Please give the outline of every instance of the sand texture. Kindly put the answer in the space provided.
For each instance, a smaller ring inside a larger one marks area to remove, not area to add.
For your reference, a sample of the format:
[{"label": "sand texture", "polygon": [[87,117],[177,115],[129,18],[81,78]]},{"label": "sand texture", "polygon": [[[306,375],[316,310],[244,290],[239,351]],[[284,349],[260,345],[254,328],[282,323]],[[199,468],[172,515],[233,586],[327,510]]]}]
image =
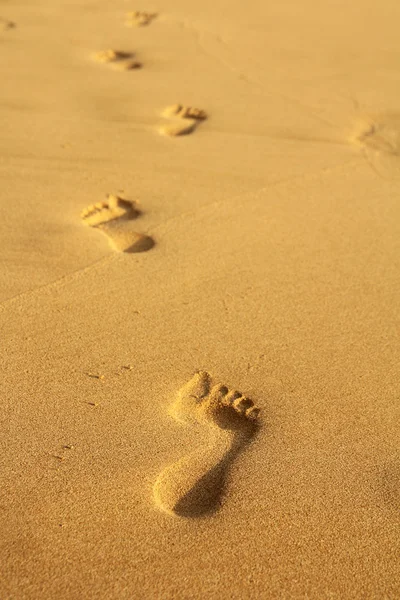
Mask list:
[{"label": "sand texture", "polygon": [[0,300],[1,364],[0,429],[0,600],[291,600],[398,600],[400,596],[400,4],[397,0],[336,2],[254,0],[247,4],[217,0],[200,3],[171,0],[140,6],[127,0],[0,0],[1,238]]}]

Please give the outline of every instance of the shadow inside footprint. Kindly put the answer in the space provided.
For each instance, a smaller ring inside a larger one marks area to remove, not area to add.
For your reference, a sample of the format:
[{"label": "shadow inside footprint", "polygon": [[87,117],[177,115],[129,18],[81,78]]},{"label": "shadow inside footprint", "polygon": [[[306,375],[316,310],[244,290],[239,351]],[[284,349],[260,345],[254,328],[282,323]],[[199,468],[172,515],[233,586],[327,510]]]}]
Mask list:
[{"label": "shadow inside footprint", "polygon": [[182,497],[174,508],[174,512],[179,516],[192,518],[199,517],[213,513],[219,508],[225,485],[226,474],[229,462],[225,459],[211,469],[202,477],[198,481],[190,491],[186,495]]},{"label": "shadow inside footprint", "polygon": [[[126,247],[122,246],[122,248],[116,247],[117,250],[120,250],[126,253],[132,253],[145,252],[151,249],[155,246],[155,241],[149,236],[143,234],[139,234],[135,232],[136,233],[130,233],[131,240],[135,235],[135,241],[130,246]],[[113,246],[116,246],[115,242]]]},{"label": "shadow inside footprint", "polygon": [[[230,466],[248,441],[248,437],[245,441],[242,440],[234,442],[233,446],[217,464],[206,472],[195,484],[177,503],[174,508],[174,513],[181,517],[194,518],[210,515],[218,510],[220,506],[224,492],[226,479]],[[255,433],[256,429],[252,432]]]}]

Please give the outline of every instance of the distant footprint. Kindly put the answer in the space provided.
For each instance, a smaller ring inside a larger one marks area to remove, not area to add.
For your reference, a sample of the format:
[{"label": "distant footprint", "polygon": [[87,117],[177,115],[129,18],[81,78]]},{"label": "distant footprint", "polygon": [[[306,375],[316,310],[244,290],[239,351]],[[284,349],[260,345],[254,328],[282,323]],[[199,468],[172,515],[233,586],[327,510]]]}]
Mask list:
[{"label": "distant footprint", "polygon": [[135,54],[122,51],[118,51],[111,49],[100,51],[93,54],[93,57],[95,61],[108,64],[113,68],[119,70],[127,70],[138,69],[142,67],[142,63],[132,59]]},{"label": "distant footprint", "polygon": [[90,206],[81,213],[81,217],[85,224],[100,230],[108,237],[110,245],[117,251],[131,253],[147,251],[154,246],[154,242],[152,238],[144,234],[138,233],[132,229],[131,221],[137,218],[140,214],[134,203],[113,195],[109,195],[107,201],[98,203]]},{"label": "distant footprint", "polygon": [[352,142],[362,147],[366,157],[373,168],[382,176],[390,179],[400,177],[400,113],[388,113],[367,117],[360,121],[351,139]]},{"label": "distant footprint", "polygon": [[207,114],[204,110],[192,107],[182,106],[184,105],[176,104],[163,109],[162,115],[167,118],[169,122],[160,126],[159,131],[162,135],[173,136],[179,136],[188,134],[194,131],[200,122],[207,118]]},{"label": "distant footprint", "polygon": [[144,26],[148,25],[159,15],[156,13],[146,12],[140,11],[135,11],[126,13],[126,21],[125,23],[127,27]]},{"label": "distant footprint", "polygon": [[0,29],[7,30],[12,29],[16,27],[16,25],[14,22],[7,20],[9,19],[1,18],[0,16]]},{"label": "distant footprint", "polygon": [[258,426],[257,419],[259,411],[249,399],[223,385],[215,385],[210,391],[210,375],[205,372],[199,372],[179,391],[177,399],[170,409],[175,419],[196,427],[205,427],[210,439],[206,446],[182,458],[162,471],[154,485],[154,498],[157,506],[167,513],[185,517],[198,517],[214,512],[219,506],[224,489],[225,477],[228,469],[235,458],[249,442],[256,433]]}]

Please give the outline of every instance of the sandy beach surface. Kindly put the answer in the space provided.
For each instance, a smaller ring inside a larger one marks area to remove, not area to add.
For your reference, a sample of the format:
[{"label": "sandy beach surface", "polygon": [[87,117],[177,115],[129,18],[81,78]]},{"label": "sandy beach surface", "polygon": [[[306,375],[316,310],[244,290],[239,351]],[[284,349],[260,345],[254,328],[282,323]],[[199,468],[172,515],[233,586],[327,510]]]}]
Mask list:
[{"label": "sandy beach surface", "polygon": [[362,599],[400,599],[400,101],[400,4],[395,0],[370,1],[254,0],[250,2],[161,0],[140,6],[125,0],[0,0],[0,161],[1,191],[0,347],[1,357],[0,435],[0,600],[133,600]]}]

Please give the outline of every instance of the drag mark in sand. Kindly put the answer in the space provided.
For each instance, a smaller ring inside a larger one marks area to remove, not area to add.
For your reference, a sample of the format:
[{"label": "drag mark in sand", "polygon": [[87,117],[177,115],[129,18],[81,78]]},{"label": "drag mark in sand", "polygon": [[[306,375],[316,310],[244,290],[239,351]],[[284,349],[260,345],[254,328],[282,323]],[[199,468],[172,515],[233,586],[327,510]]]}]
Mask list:
[{"label": "drag mark in sand", "polygon": [[180,104],[176,104],[163,109],[162,116],[168,119],[169,123],[159,126],[159,132],[163,135],[174,137],[188,134],[194,131],[200,122],[207,119],[207,114],[204,110],[192,107],[184,106]]},{"label": "drag mark in sand", "polygon": [[400,177],[400,113],[385,113],[377,115],[368,116],[360,120],[350,141],[361,146],[368,161],[377,173],[386,178],[392,179]]},{"label": "drag mark in sand", "polygon": [[233,461],[255,435],[257,431],[259,409],[255,407],[253,401],[245,397],[239,392],[231,390],[220,384],[211,387],[211,376],[205,372],[198,372],[178,393],[178,397],[171,407],[170,412],[175,419],[193,427],[205,427],[209,435],[209,440],[207,445],[177,461],[164,469],[156,480],[153,491],[156,505],[167,513],[184,517],[200,517],[211,513],[218,509],[224,489],[226,473]]},{"label": "drag mark in sand", "polygon": [[132,228],[131,221],[137,218],[140,214],[135,203],[114,195],[109,195],[106,201],[95,204],[88,207],[81,213],[81,217],[84,223],[89,226],[98,229],[106,235],[112,248],[117,251],[129,253],[142,252],[151,249],[154,245],[154,241],[150,236],[137,232]]}]

